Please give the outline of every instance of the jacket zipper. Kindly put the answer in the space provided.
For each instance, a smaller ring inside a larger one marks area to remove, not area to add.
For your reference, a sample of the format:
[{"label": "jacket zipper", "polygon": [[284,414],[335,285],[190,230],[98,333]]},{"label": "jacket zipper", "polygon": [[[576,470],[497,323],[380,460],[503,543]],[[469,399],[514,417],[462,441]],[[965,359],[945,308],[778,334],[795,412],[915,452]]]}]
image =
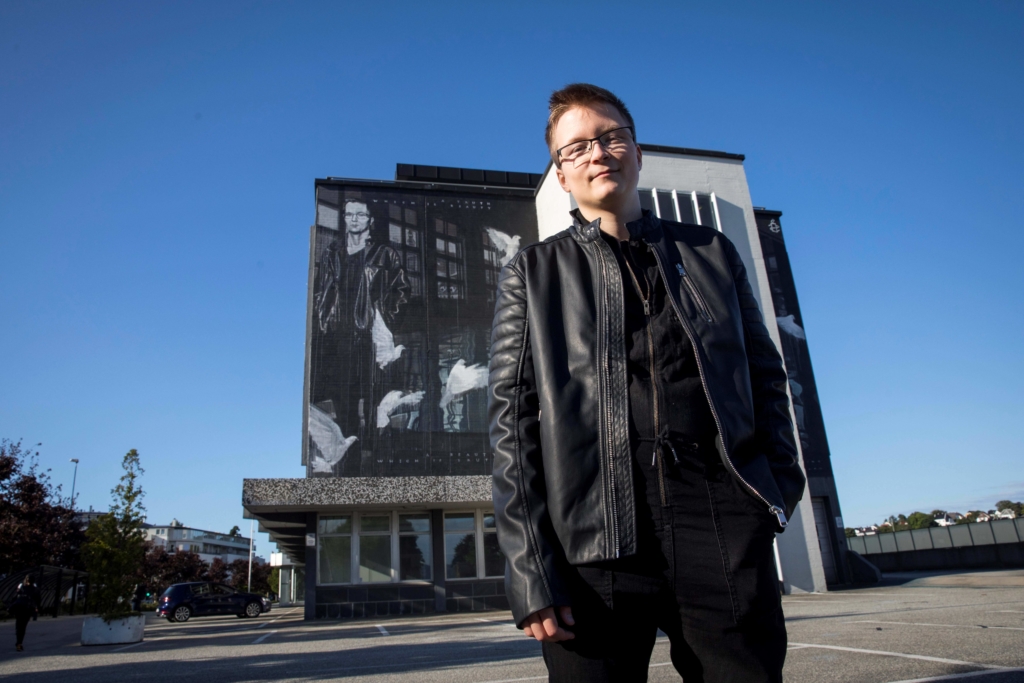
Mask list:
[{"label": "jacket zipper", "polygon": [[[613,441],[611,432],[612,418],[609,401],[605,401],[605,412],[608,449],[610,497],[613,521],[613,542],[615,557],[620,557],[619,522],[617,508],[617,501],[615,481],[616,475],[614,464],[614,458]],[[610,386],[611,380],[607,349],[610,332],[607,328],[610,324],[610,315],[606,315],[605,319],[606,335],[605,333],[606,346],[605,353],[602,354],[604,366],[606,386]],[[596,247],[600,259],[605,287],[606,289],[609,283],[605,256],[601,251],[600,247]]]},{"label": "jacket zipper", "polygon": [[[788,523],[784,510],[771,503],[742,477],[732,462],[728,452],[720,420],[709,390],[699,350],[695,340],[684,320],[675,299],[670,293],[669,298],[679,320],[693,347],[702,384],[704,390],[721,439],[726,464],[734,476],[750,491],[768,507],[770,513],[776,517],[781,528],[785,528]],[[652,248],[661,276],[665,278],[664,268],[657,250]],[[676,264],[677,270],[682,274],[686,273],[681,264]],[[688,275],[684,275],[684,282],[688,280]],[[669,282],[666,277],[665,282]]]},{"label": "jacket zipper", "polygon": [[[654,434],[656,438],[660,433],[659,396],[657,386],[655,354],[655,349],[653,339],[653,329],[651,303],[653,296],[653,287],[647,278],[645,272],[641,269],[647,288],[647,296],[641,289],[628,257],[624,253],[624,259],[637,292],[641,299],[644,307],[646,335],[648,343],[649,357],[649,366],[652,388]],[[663,455],[660,450],[659,444],[656,439],[654,446],[654,459],[657,464],[660,499],[663,507],[667,507],[667,501],[664,480],[664,464]]]},{"label": "jacket zipper", "polygon": [[709,308],[705,301],[681,263],[677,263],[676,268],[683,282],[686,286],[698,309],[705,321],[709,323],[713,321]]}]

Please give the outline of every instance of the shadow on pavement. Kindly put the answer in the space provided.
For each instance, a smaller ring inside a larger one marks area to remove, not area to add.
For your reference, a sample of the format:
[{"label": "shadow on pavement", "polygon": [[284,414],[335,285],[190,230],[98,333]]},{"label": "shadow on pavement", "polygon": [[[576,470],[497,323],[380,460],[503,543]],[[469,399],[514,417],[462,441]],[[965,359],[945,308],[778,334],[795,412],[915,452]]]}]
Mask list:
[{"label": "shadow on pavement", "polygon": [[[221,654],[205,659],[175,659],[141,662],[131,657],[120,663],[77,666],[70,668],[49,668],[45,671],[7,674],[4,681],[15,682],[35,680],[71,680],[82,683],[167,679],[202,676],[205,683],[239,683],[243,681],[274,681],[297,678],[305,680],[340,679],[377,673],[388,674],[430,671],[468,664],[478,665],[538,658],[540,646],[528,640],[497,642],[490,641],[449,644],[397,644],[378,637],[378,644],[329,652],[297,652],[284,654],[245,654],[244,645],[226,646],[238,649],[230,655]],[[305,632],[292,634],[275,634],[274,644],[278,645],[293,640],[308,642],[311,637],[337,637],[338,634]],[[180,642],[174,650],[182,650]]]}]

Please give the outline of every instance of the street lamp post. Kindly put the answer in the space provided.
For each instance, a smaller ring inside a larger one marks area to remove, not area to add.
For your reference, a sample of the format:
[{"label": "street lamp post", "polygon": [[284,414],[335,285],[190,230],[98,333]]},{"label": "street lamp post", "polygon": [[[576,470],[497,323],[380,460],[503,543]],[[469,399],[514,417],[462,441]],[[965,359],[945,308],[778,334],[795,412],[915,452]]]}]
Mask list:
[{"label": "street lamp post", "polygon": [[79,458],[72,458],[69,460],[75,464],[71,494],[71,503],[72,511],[76,510],[75,509],[75,503],[74,501],[75,487],[77,476],[77,469],[79,462]]},{"label": "street lamp post", "polygon": [[250,537],[249,560],[248,572],[247,587],[247,592],[251,592],[251,576],[252,570],[253,548],[253,542],[254,520],[251,520],[250,529]]}]

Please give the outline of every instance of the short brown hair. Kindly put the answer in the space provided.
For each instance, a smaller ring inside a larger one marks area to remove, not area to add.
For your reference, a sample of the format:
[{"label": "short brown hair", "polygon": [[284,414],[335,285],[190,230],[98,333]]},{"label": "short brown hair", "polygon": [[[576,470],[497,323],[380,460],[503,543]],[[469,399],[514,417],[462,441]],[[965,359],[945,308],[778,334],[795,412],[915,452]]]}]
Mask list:
[{"label": "short brown hair", "polygon": [[558,163],[553,147],[553,131],[559,120],[569,109],[579,106],[587,106],[602,103],[606,103],[616,108],[623,117],[628,125],[633,128],[635,137],[635,125],[632,117],[624,102],[612,92],[598,86],[586,83],[573,83],[553,92],[549,99],[549,115],[545,132],[545,140],[554,162]]}]

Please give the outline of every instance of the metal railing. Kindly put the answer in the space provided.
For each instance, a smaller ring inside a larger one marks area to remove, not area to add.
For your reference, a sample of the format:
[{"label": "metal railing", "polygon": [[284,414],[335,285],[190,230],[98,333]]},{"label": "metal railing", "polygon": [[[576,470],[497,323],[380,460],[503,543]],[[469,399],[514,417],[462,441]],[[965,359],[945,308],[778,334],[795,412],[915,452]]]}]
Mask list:
[{"label": "metal railing", "polygon": [[934,527],[847,538],[848,548],[863,555],[988,545],[1018,543],[1024,541],[1024,518],[971,523],[942,527]]},{"label": "metal railing", "polygon": [[62,613],[73,615],[77,612],[85,612],[88,592],[88,572],[50,566],[40,566],[15,572],[0,579],[0,611],[12,602],[17,587],[27,575],[31,574],[40,592],[41,603],[39,607],[40,614],[56,617]]}]

